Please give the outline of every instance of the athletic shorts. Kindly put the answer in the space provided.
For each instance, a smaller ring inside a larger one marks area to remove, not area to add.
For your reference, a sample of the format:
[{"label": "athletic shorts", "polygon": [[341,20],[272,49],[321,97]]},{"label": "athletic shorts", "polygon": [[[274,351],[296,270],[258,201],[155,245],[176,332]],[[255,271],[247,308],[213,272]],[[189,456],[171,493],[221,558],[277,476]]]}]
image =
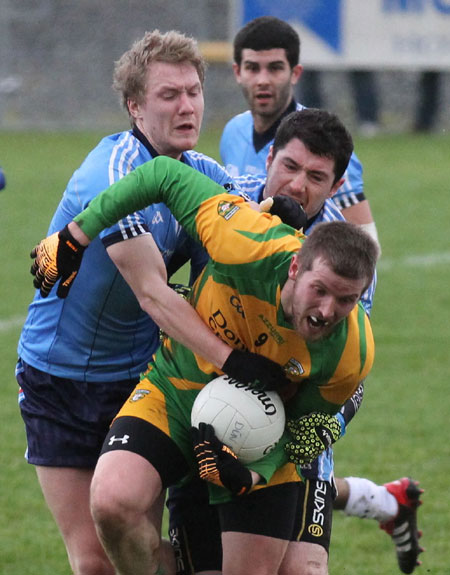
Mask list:
[{"label": "athletic shorts", "polygon": [[16,376],[19,387],[19,404],[26,431],[27,443],[26,457],[28,462],[35,465],[62,467],[94,468],[98,459],[104,439],[108,431],[111,422],[130,393],[137,383],[137,379],[103,383],[82,382],[53,376],[43,372],[19,360],[16,370]]},{"label": "athletic shorts", "polygon": [[177,575],[192,575],[197,571],[221,570],[222,564],[221,531],[232,531],[250,533],[274,537],[295,542],[307,542],[322,546],[328,554],[331,534],[334,489],[330,483],[316,480],[307,480],[303,482],[289,483],[255,491],[224,504],[209,505],[207,484],[198,478],[186,485],[169,489],[167,504],[169,511],[169,537],[175,553],[177,568]]}]

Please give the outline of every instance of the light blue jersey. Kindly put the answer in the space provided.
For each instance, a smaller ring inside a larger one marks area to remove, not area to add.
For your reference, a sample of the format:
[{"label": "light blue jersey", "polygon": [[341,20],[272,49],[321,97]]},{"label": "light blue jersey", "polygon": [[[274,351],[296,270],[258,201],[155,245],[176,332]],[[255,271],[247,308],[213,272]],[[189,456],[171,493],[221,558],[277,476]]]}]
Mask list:
[{"label": "light blue jersey", "polygon": [[[310,464],[302,466],[302,475],[309,479],[317,479],[327,481],[331,481],[333,477],[333,473],[334,465],[332,448],[329,448]],[[239,188],[239,194],[245,194],[249,199],[259,203],[264,199],[263,194],[266,178],[264,175],[257,176],[247,175],[243,175],[235,178],[235,182]],[[309,235],[316,225],[323,222],[327,222],[345,219],[341,212],[336,206],[331,199],[326,199],[322,208],[313,218],[309,220],[303,230],[306,235]],[[376,283],[376,276],[368,289],[361,298],[361,302],[366,312],[370,315]],[[341,414],[338,414],[342,429],[342,435],[344,435],[346,430],[345,421]]]},{"label": "light blue jersey", "polygon": [[[174,253],[192,257],[193,267],[201,270],[206,260],[205,253],[189,239],[164,204],[157,204],[130,215],[111,228],[102,232],[101,237],[94,240],[85,252],[79,273],[66,299],[56,297],[56,289],[52,290],[47,298],[42,298],[38,290],[31,304],[18,346],[18,354],[27,364],[52,375],[80,381],[105,382],[137,378],[146,367],[151,356],[159,344],[159,328],[141,308],[135,296],[107,254],[106,246],[151,232],[167,266]],[[138,166],[152,159],[157,154],[137,129],[105,137],[88,156],[70,180],[50,225],[49,234],[61,229],[88,205],[91,199]],[[182,157],[183,161],[222,185],[232,185],[231,179],[219,164],[205,155],[188,150]]]},{"label": "light blue jersey", "polygon": [[[261,147],[255,150],[254,137],[254,123],[250,110],[233,117],[226,125],[223,131],[220,143],[220,152],[223,164],[232,177],[248,174],[260,175],[266,173],[266,159],[275,135],[275,129],[269,129],[267,136],[261,143]],[[353,153],[346,171],[344,175],[345,181],[334,196],[332,200],[339,209],[343,209],[359,203],[365,199],[363,188],[362,171],[362,166],[356,155]],[[291,106],[287,111],[301,110],[305,107],[295,102],[295,106]]]}]

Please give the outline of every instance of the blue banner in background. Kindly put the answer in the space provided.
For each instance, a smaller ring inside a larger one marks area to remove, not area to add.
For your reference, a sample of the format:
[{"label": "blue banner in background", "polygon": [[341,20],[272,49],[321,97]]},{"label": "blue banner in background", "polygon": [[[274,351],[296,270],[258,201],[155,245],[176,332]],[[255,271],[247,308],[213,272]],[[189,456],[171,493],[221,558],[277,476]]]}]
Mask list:
[{"label": "blue banner in background", "polygon": [[341,8],[342,0],[247,0],[243,0],[243,21],[245,23],[257,17],[269,15],[274,16],[291,23],[300,22],[319,37],[336,53],[340,53],[342,49],[341,26]]}]

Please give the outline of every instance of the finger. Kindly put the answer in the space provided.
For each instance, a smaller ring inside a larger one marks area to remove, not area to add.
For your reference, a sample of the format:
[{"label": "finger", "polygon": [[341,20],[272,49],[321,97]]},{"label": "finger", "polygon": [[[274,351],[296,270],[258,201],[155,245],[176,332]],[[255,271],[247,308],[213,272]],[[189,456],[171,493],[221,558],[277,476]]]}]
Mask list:
[{"label": "finger", "polygon": [[272,208],[274,201],[272,197],[269,197],[260,202],[259,207],[260,205],[260,211],[263,212],[270,212],[271,207]]},{"label": "finger", "polygon": [[36,289],[40,289],[42,282],[39,280],[35,278],[34,280],[33,278],[33,285]]},{"label": "finger", "polygon": [[215,437],[213,425],[202,422],[199,424],[199,428],[201,425],[202,436],[204,441],[208,441],[211,442]]},{"label": "finger", "polygon": [[198,444],[199,442],[199,429],[193,426],[192,426],[190,430],[191,434],[192,441],[194,444]]},{"label": "finger", "polygon": [[[66,280],[62,277],[61,276],[61,280],[58,286],[57,291],[57,296],[62,299],[66,298],[72,286],[73,281],[74,277],[71,281]],[[52,285],[54,285],[54,281]]]}]

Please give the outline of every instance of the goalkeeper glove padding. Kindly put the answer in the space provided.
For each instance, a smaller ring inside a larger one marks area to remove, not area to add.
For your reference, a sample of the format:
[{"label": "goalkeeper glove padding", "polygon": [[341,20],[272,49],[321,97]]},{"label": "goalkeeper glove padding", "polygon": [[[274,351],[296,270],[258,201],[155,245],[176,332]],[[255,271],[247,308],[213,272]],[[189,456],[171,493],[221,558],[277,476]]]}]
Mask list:
[{"label": "goalkeeper glove padding", "polygon": [[256,388],[266,391],[279,391],[291,383],[285,375],[282,367],[275,362],[261,355],[247,351],[243,351],[234,349],[228,357],[222,367],[223,371],[232,378],[242,383],[249,384],[254,384]]},{"label": "goalkeeper glove padding", "polygon": [[200,422],[198,428],[192,426],[191,431],[195,456],[197,461],[200,478],[227,489],[234,495],[241,495],[248,492],[252,486],[252,476],[250,470],[245,467],[237,458],[233,451],[219,440],[215,435],[213,425]]},{"label": "goalkeeper glove padding", "polygon": [[288,419],[287,426],[292,436],[291,441],[284,446],[287,453],[289,461],[298,464],[304,464],[312,461],[341,437],[342,433],[342,428],[339,419],[334,415],[318,412],[314,412],[296,420],[292,419]]},{"label": "goalkeeper glove padding", "polygon": [[34,287],[39,289],[42,297],[47,297],[53,287],[59,279],[61,280],[57,290],[57,296],[61,298],[66,297],[77,274],[80,266],[85,246],[82,246],[72,235],[67,226],[59,232],[55,233],[41,241],[32,251],[30,255],[35,260],[31,268],[31,273],[36,277],[33,281]]}]

